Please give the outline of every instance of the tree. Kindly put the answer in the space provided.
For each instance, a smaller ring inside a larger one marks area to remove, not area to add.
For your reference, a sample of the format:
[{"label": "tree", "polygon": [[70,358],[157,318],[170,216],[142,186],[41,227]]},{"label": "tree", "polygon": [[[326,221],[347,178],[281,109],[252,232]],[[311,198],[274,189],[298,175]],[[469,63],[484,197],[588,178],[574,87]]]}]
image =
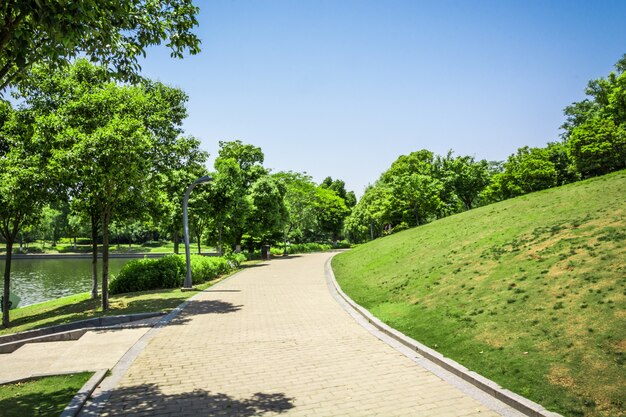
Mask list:
[{"label": "tree", "polygon": [[257,237],[262,241],[267,242],[272,235],[282,231],[284,225],[287,219],[288,213],[284,201],[284,197],[286,190],[285,186],[279,181],[275,180],[272,176],[267,175],[258,179],[251,187],[249,196],[250,196],[252,210],[249,218],[250,230],[250,234]]},{"label": "tree", "polygon": [[[362,197],[352,210],[351,214],[345,219],[344,228],[350,240],[357,243],[363,242],[367,240],[372,240],[383,235],[385,231],[385,226],[393,223],[392,214],[392,191],[388,185],[378,180],[374,185],[367,187]],[[395,222],[399,224],[402,222]]]},{"label": "tree", "polygon": [[10,284],[10,277],[13,245],[19,232],[24,226],[36,224],[45,204],[51,201],[54,194],[52,179],[47,168],[48,158],[50,153],[43,139],[33,127],[33,120],[26,111],[13,111],[6,102],[0,102],[0,106],[4,107],[5,121],[0,128],[0,142],[6,146],[0,154],[0,233],[6,242],[6,253],[4,275],[4,290],[2,298],[2,323],[5,328],[10,325],[9,306]]},{"label": "tree", "polygon": [[572,130],[568,140],[568,150],[578,171],[586,178],[599,175],[603,175],[626,167],[626,122],[617,125],[612,118],[597,117],[586,121]]},{"label": "tree", "polygon": [[214,188],[219,186],[221,192],[228,197],[228,203],[223,210],[215,210],[220,212],[220,217],[229,219],[231,237],[229,239],[236,248],[240,246],[244,234],[255,227],[250,222],[252,209],[251,200],[248,196],[252,186],[258,179],[268,174],[267,170],[263,167],[264,155],[261,148],[236,140],[234,141],[219,141],[220,149],[214,165],[220,181],[215,181]]},{"label": "tree", "polygon": [[307,174],[291,172],[280,172],[272,175],[284,184],[286,191],[284,197],[284,201],[287,212],[286,227],[284,231],[284,240],[291,239],[298,241],[301,239],[305,231],[313,229],[315,225],[316,216],[315,212],[316,186]]},{"label": "tree", "polygon": [[496,201],[514,197],[528,193],[543,190],[557,185],[558,175],[555,165],[550,159],[550,155],[546,148],[531,148],[526,146],[518,149],[516,154],[510,155],[507,160],[503,165],[504,171],[493,176],[491,183],[486,191],[487,195]]},{"label": "tree", "polygon": [[437,213],[443,204],[441,196],[444,190],[444,182],[436,178],[434,165],[435,159],[433,153],[427,150],[421,150],[400,156],[381,177],[381,180],[391,188],[394,210],[398,212],[394,223],[406,222],[410,225],[418,226]]},{"label": "tree", "polygon": [[[166,149],[170,151],[167,156],[159,158],[165,162],[165,166],[159,167],[161,188],[165,191],[165,200],[161,207],[161,211],[158,215],[164,228],[170,235],[174,243],[174,252],[179,254],[179,244],[182,227],[182,204],[184,195],[187,188],[193,181],[207,174],[205,164],[208,157],[208,153],[200,149],[200,141],[193,137],[180,136]],[[204,186],[203,190],[208,187]]]},{"label": "tree", "polygon": [[159,188],[162,184],[161,179],[179,150],[175,147],[186,112],[184,105],[187,98],[182,91],[149,81],[137,86],[122,86],[107,81],[106,70],[82,59],[50,75],[45,67],[37,66],[31,71],[38,76],[20,85],[19,91],[29,111],[36,115],[38,127],[58,150],[55,154],[53,167],[67,188],[73,211],[82,213],[90,220],[92,232],[92,272],[93,276],[92,297],[97,297],[97,242],[99,229],[103,236],[103,308],[108,308],[107,290],[108,274],[108,245],[110,221],[116,220],[117,213],[124,212],[125,220],[140,220],[150,208],[162,206],[163,193]]},{"label": "tree", "polygon": [[565,108],[566,121],[562,127],[566,146],[573,163],[583,177],[588,177],[605,174],[626,167],[626,53],[615,65],[617,72],[611,72],[608,77],[589,81],[586,91],[588,98],[580,102],[576,102]]},{"label": "tree", "polygon": [[473,157],[467,156],[460,156],[451,160],[449,167],[453,174],[452,181],[452,185],[456,194],[465,206],[466,210],[471,210],[475,202],[480,194],[489,183],[490,178],[488,168],[488,162],[484,160],[476,162]]},{"label": "tree", "polygon": [[108,74],[127,81],[138,81],[140,68],[137,57],[145,56],[148,47],[166,42],[172,57],[182,58],[184,53],[197,54],[200,50],[200,40],[192,31],[197,24],[196,16],[199,10],[188,0],[90,0],[75,2],[28,0],[5,0],[0,8],[0,93],[9,85],[15,84],[28,77],[26,70],[36,64],[45,64],[51,70],[67,65],[75,57],[84,56],[105,66]]},{"label": "tree", "polygon": [[356,205],[356,197],[353,191],[348,192],[345,187],[345,182],[338,179],[334,180],[329,176],[324,179],[320,185],[320,187],[329,189],[334,191],[339,197],[343,199],[347,207],[350,209]]},{"label": "tree", "polygon": [[345,201],[332,190],[321,186],[316,188],[316,197],[315,204],[316,216],[319,230],[323,233],[327,234],[333,241],[337,241],[341,235],[344,220],[350,212],[345,203]]}]

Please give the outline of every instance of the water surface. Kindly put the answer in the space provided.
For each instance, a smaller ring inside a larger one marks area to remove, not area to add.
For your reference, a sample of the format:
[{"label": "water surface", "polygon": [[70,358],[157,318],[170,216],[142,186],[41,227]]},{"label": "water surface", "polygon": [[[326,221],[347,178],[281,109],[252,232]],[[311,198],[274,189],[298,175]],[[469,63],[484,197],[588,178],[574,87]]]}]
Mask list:
[{"label": "water surface", "polygon": [[[74,259],[13,259],[11,267],[11,291],[20,297],[20,307],[71,295],[91,291],[91,258],[86,258]],[[110,276],[118,273],[124,264],[131,260],[126,258],[111,258],[109,262],[109,272]],[[4,259],[0,259],[0,278],[4,275]],[[100,287],[101,285],[101,259],[98,263]],[[2,278],[0,279],[0,289],[3,289]]]}]

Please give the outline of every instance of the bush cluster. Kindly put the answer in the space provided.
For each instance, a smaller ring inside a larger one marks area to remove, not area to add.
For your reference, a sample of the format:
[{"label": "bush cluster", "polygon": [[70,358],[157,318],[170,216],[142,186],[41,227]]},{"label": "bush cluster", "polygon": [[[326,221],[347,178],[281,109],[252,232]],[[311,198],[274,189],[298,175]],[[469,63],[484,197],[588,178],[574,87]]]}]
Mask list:
[{"label": "bush cluster", "polygon": [[[306,253],[328,251],[328,250],[348,248],[351,247],[349,243],[345,241],[341,241],[334,245],[331,243],[312,243],[292,244],[287,246],[287,253],[289,254]],[[283,255],[284,249],[282,245],[271,246],[270,250],[273,255]]]},{"label": "bush cluster", "polygon": [[[114,294],[170,288],[176,288],[182,286],[186,271],[185,258],[181,255],[168,255],[161,258],[148,258],[133,260],[124,265],[120,273],[111,280],[109,287],[110,294]],[[241,262],[247,259],[241,253],[222,257],[208,257],[197,255],[191,255],[191,268],[194,283],[201,283],[212,280],[237,268]]]}]

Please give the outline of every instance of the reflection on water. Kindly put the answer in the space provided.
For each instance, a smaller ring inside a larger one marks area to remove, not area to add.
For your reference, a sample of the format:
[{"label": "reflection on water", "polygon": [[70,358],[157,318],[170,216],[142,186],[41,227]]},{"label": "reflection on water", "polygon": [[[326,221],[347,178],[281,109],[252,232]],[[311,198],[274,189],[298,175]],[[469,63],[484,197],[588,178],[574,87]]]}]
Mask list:
[{"label": "reflection on water", "polygon": [[[91,258],[82,259],[13,259],[11,267],[11,291],[21,298],[20,307],[70,295],[91,291]],[[129,259],[114,258],[109,260],[109,274],[117,274]],[[101,286],[101,259],[98,263],[99,277],[99,286]],[[4,260],[0,260],[0,272],[4,275]],[[0,289],[4,285],[0,283]]]}]

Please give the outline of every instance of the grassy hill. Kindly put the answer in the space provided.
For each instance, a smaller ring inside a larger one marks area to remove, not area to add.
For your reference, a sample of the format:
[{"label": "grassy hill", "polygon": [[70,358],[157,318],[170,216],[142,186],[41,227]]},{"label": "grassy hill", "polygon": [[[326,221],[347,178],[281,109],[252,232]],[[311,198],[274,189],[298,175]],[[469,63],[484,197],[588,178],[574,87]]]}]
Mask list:
[{"label": "grassy hill", "polygon": [[339,283],[348,295],[386,323],[417,340],[508,388],[566,416],[626,416],[626,371],[624,365],[626,340],[626,170],[617,173],[524,196],[473,210],[370,242],[334,258],[332,265]]}]

